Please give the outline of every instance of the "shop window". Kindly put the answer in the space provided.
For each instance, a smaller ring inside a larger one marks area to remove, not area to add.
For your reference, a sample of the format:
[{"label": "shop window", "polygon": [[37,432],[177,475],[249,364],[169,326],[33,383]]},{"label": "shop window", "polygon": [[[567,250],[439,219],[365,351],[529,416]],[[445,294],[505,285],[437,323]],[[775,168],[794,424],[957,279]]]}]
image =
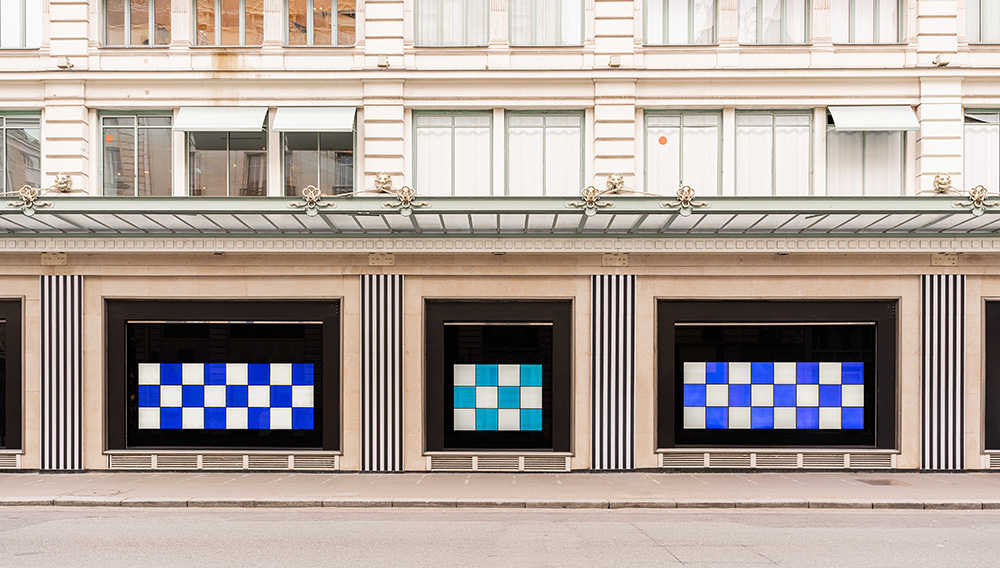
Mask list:
[{"label": "shop window", "polygon": [[40,121],[37,115],[0,115],[0,164],[0,168],[5,173],[0,181],[0,192],[14,192],[26,185],[37,188],[41,186],[40,164],[41,156]]},{"label": "shop window", "polygon": [[171,0],[104,0],[105,16],[105,46],[117,47],[168,46],[171,39]]},{"label": "shop window", "polygon": [[574,46],[583,44],[583,18],[584,8],[582,0],[510,0],[508,4],[509,20],[509,43],[513,46]]},{"label": "shop window", "polygon": [[414,113],[415,146],[414,153],[416,188],[423,196],[441,195],[487,196],[492,194],[492,113],[428,113]]},{"label": "shop window", "polygon": [[195,46],[262,46],[264,31],[264,21],[263,12],[264,0],[194,0],[196,27]]},{"label": "shop window", "polygon": [[571,385],[570,370],[570,328],[571,306],[570,302],[442,302],[426,302],[426,446],[429,451],[531,450],[569,451]]},{"label": "shop window", "polygon": [[972,44],[1000,44],[1000,0],[968,0],[964,3],[967,18],[966,35],[968,42]]},{"label": "shop window", "polygon": [[763,45],[786,44],[806,44],[809,39],[809,21],[811,9],[809,0],[739,0],[739,22],[738,39],[741,44],[759,44]]},{"label": "shop window", "polygon": [[646,179],[647,191],[662,194],[672,194],[680,187],[688,185],[695,189],[699,195],[717,195],[719,191],[721,170],[719,163],[721,141],[721,115],[717,112],[646,113]]},{"label": "shop window", "polygon": [[416,0],[415,9],[416,45],[421,46],[435,47],[442,46],[486,46],[489,41],[489,0]]},{"label": "shop window", "polygon": [[169,196],[172,192],[172,115],[130,115],[126,116],[103,116],[101,120],[103,147],[102,178],[103,196]]},{"label": "shop window", "polygon": [[41,41],[42,17],[42,0],[3,0],[0,4],[0,48],[38,48]]},{"label": "shop window", "polygon": [[355,107],[291,107],[277,109],[272,129],[281,133],[284,195],[300,197],[304,188],[311,186],[318,188],[327,196],[354,192]]},{"label": "shop window", "polygon": [[895,302],[838,302],[660,301],[658,308],[658,351],[659,401],[658,446],[662,448],[692,446],[812,447],[817,446],[892,448],[895,443]]},{"label": "shop window", "polygon": [[583,114],[575,112],[507,112],[507,196],[577,196],[583,186]]},{"label": "shop window", "polygon": [[737,181],[736,194],[743,196],[777,195],[784,196],[802,196],[811,194],[811,113],[793,112],[738,112],[736,116],[736,155],[737,159],[736,176]]},{"label": "shop window", "polygon": [[356,0],[286,0],[286,12],[288,17],[287,38],[287,45],[294,46],[350,46],[355,44],[356,22]]},{"label": "shop window", "polygon": [[851,1],[831,1],[832,34],[834,43],[841,44],[886,44],[899,43],[901,39],[901,0],[855,0]]},{"label": "shop window", "polygon": [[650,45],[676,45],[709,44],[715,43],[716,0],[645,0],[645,19],[646,27],[645,44]]},{"label": "shop window", "polygon": [[971,111],[966,111],[964,132],[965,138],[965,187],[971,187],[982,185],[992,191],[1000,190],[1000,113],[993,111]]},{"label": "shop window", "polygon": [[14,300],[2,300],[0,304],[0,449],[22,449],[21,414],[22,399],[21,380],[21,360],[22,354],[21,331],[21,302]]},{"label": "shop window", "polygon": [[140,302],[116,301],[108,303],[109,364],[108,393],[109,441],[114,449],[145,447],[176,448],[294,448],[337,449],[339,416],[338,352],[339,305],[328,302]]}]

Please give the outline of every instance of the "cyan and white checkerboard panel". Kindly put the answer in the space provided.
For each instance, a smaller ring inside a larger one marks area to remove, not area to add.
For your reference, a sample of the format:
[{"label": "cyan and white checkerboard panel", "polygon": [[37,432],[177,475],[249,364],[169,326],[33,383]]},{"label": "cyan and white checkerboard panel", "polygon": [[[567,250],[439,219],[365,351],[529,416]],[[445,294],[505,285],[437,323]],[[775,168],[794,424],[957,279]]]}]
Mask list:
[{"label": "cyan and white checkerboard panel", "polygon": [[848,430],[864,428],[864,363],[769,362],[765,363],[685,362],[683,370],[684,429],[813,429]]},{"label": "cyan and white checkerboard panel", "polygon": [[463,364],[454,366],[454,430],[459,431],[542,431],[542,365]]},{"label": "cyan and white checkerboard panel", "polygon": [[143,429],[195,429],[264,430],[314,429],[314,370],[312,364],[183,364],[149,363],[138,365],[138,428]]}]

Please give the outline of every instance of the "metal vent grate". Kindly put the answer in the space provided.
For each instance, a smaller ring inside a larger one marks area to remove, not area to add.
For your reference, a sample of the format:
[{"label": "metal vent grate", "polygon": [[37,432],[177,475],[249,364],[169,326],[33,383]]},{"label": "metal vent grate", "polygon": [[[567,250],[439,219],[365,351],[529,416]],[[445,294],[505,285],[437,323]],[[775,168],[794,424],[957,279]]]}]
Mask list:
[{"label": "metal vent grate", "polygon": [[293,469],[297,470],[316,471],[335,471],[339,469],[339,456],[301,455],[292,455]]},{"label": "metal vent grate", "polygon": [[756,456],[756,467],[761,468],[798,468],[798,454],[794,453],[768,454],[757,453]]},{"label": "metal vent grate", "polygon": [[0,454],[0,469],[15,469],[19,468],[19,454]]},{"label": "metal vent grate", "polygon": [[989,461],[988,465],[989,469],[1000,469],[1000,454],[989,454]]},{"label": "metal vent grate", "polygon": [[751,453],[713,453],[709,455],[709,467],[716,468],[747,468],[751,467]]},{"label": "metal vent grate", "polygon": [[705,467],[705,454],[701,453],[669,453],[665,454],[660,454],[660,466],[666,468],[701,468]]},{"label": "metal vent grate", "polygon": [[[523,459],[523,470],[537,472],[563,472],[570,471],[570,459],[567,457],[553,456],[525,456]],[[481,464],[483,458],[479,458]]]},{"label": "metal vent grate", "polygon": [[476,470],[481,471],[520,471],[520,460],[518,456],[479,456],[476,461]]},{"label": "metal vent grate", "polygon": [[430,456],[430,467],[431,471],[473,471],[473,456]]},{"label": "metal vent grate", "polygon": [[244,455],[225,455],[209,454],[202,456],[202,469],[207,470],[240,470],[244,469]]},{"label": "metal vent grate", "polygon": [[247,465],[249,469],[276,469],[283,470],[290,469],[290,461],[288,455],[249,455],[247,461]]},{"label": "metal vent grate", "polygon": [[849,454],[849,467],[863,469],[891,469],[893,466],[892,454]]},{"label": "metal vent grate", "polygon": [[846,467],[845,454],[803,454],[802,459],[802,468],[829,469],[842,469]]},{"label": "metal vent grate", "polygon": [[178,470],[194,470],[198,469],[198,455],[155,455],[155,469]]},{"label": "metal vent grate", "polygon": [[109,467],[112,469],[153,469],[153,455],[109,455]]}]

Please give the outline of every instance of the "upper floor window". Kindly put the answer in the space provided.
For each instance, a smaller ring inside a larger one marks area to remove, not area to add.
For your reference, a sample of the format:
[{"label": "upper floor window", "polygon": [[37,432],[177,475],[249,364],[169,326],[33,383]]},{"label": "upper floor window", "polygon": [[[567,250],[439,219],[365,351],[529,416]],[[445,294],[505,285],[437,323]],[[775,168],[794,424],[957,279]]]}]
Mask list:
[{"label": "upper floor window", "polygon": [[583,112],[507,112],[507,196],[561,196],[578,195],[582,187],[583,171]]},{"label": "upper floor window", "polygon": [[355,0],[286,0],[287,13],[288,17],[287,44],[291,46],[347,46],[355,44],[356,17]]},{"label": "upper floor window", "polygon": [[901,42],[900,7],[901,0],[853,0],[831,2],[832,32],[834,43],[843,44],[876,44],[897,43]]},{"label": "upper floor window", "polygon": [[416,44],[422,46],[486,46],[489,40],[489,0],[416,0],[415,10],[416,14]]},{"label": "upper floor window", "polygon": [[0,48],[38,48],[41,42],[42,14],[42,0],[1,0],[0,5]]},{"label": "upper floor window", "polygon": [[103,116],[101,122],[103,146],[102,175],[103,196],[169,196],[172,192],[172,150],[171,135],[172,115],[125,115]]},{"label": "upper floor window", "polygon": [[491,195],[492,166],[492,137],[491,132],[492,112],[463,112],[451,113],[427,112],[414,114],[415,147],[414,153],[416,189],[423,195],[463,195],[486,196]]},{"label": "upper floor window", "polygon": [[196,39],[194,43],[198,46],[262,46],[264,28],[263,5],[265,0],[195,0]]},{"label": "upper floor window", "polygon": [[964,184],[967,189],[981,184],[991,191],[997,191],[1000,187],[1000,113],[993,111],[966,111],[965,118],[965,175]]},{"label": "upper floor window", "polygon": [[139,46],[167,46],[170,42],[171,10],[171,0],[105,0],[105,45],[134,47]]},{"label": "upper floor window", "polygon": [[699,195],[718,195],[721,171],[719,162],[721,139],[721,115],[717,112],[676,112],[652,113],[646,115],[646,180],[647,192],[672,195],[681,186],[688,185],[695,189]]},{"label": "upper floor window", "polygon": [[887,107],[830,107],[827,122],[827,195],[840,196],[874,195],[881,196],[902,195],[904,174],[904,131],[918,129],[919,124],[911,108],[904,106]]},{"label": "upper floor window", "polygon": [[803,196],[811,194],[811,112],[791,111],[737,112],[736,119],[736,195],[758,196],[763,195]]},{"label": "upper floor window", "polygon": [[0,168],[4,173],[0,183],[0,192],[13,192],[26,185],[37,188],[41,186],[40,163],[41,159],[40,142],[40,120],[38,115],[0,115]]},{"label": "upper floor window", "polygon": [[267,138],[266,123],[267,107],[182,107],[178,113],[174,128],[188,133],[187,150],[187,161],[189,194],[195,196],[265,196],[267,192]]},{"label": "upper floor window", "polygon": [[969,43],[1000,44],[1000,0],[966,0],[965,7],[967,18],[967,39]]},{"label": "upper floor window", "polygon": [[808,42],[808,26],[810,11],[810,0],[739,0],[739,24],[738,39],[741,44],[803,44]]},{"label": "upper floor window", "polygon": [[288,107],[277,109],[272,128],[281,133],[283,178],[285,196],[301,197],[303,189],[309,186],[317,187],[323,194],[330,195],[354,192],[355,107]]},{"label": "upper floor window", "polygon": [[716,0],[646,0],[645,9],[645,19],[646,27],[645,44],[652,45],[713,44],[715,40]]},{"label": "upper floor window", "polygon": [[583,15],[584,11],[583,0],[510,0],[508,4],[509,18],[509,43],[513,46],[570,46],[583,44]]}]

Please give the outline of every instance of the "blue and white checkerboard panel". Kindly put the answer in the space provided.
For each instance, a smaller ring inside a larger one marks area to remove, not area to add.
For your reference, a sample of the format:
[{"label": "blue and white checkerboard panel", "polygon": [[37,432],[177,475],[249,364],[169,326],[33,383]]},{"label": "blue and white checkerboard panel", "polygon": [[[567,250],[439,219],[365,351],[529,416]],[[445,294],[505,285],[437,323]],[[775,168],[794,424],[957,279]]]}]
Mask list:
[{"label": "blue and white checkerboard panel", "polygon": [[864,363],[769,362],[763,363],[685,362],[683,370],[684,429],[736,429],[855,430],[864,428]]},{"label": "blue and white checkerboard panel", "polygon": [[138,365],[138,429],[303,430],[314,429],[314,364],[183,364],[151,363]]},{"label": "blue and white checkerboard panel", "polygon": [[454,365],[454,431],[542,431],[542,366],[535,364],[515,365],[479,364]]}]

